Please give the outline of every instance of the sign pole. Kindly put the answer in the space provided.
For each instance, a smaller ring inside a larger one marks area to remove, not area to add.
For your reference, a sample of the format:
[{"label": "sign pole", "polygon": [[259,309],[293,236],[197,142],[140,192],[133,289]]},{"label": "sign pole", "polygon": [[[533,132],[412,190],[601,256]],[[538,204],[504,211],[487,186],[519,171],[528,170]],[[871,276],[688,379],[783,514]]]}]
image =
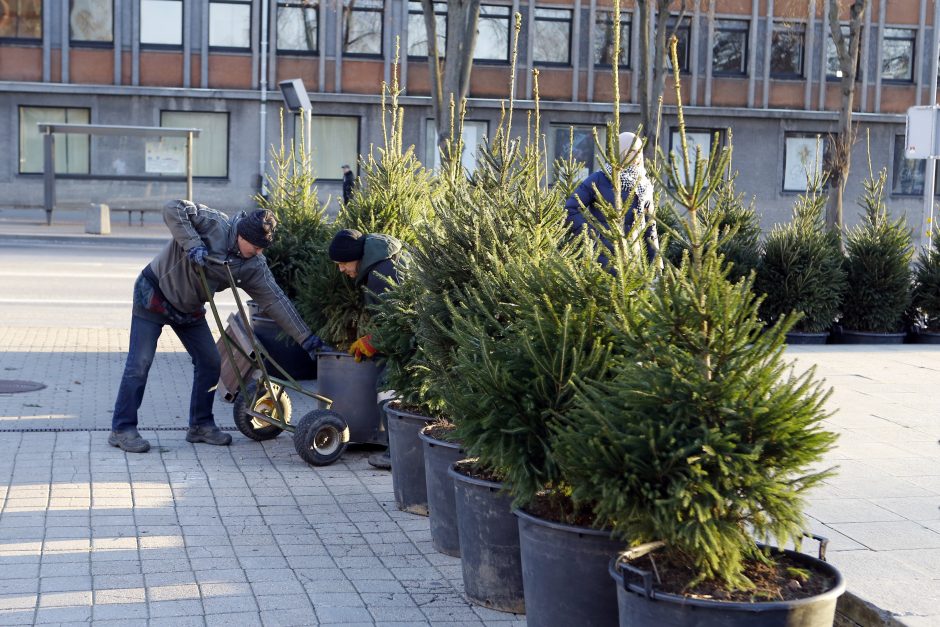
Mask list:
[{"label": "sign pole", "polygon": [[[925,222],[923,231],[925,239],[925,247],[929,255],[933,246],[933,236],[934,198],[936,183],[936,150],[932,150],[930,158],[926,160],[924,211],[924,218]],[[940,0],[934,0],[934,18],[932,44],[930,94],[929,106],[937,107],[938,77],[938,72],[940,49],[940,19],[938,19],[938,11],[940,11]],[[937,142],[937,127],[935,122],[935,135],[931,140],[935,145]],[[935,115],[940,114],[938,110]]]}]

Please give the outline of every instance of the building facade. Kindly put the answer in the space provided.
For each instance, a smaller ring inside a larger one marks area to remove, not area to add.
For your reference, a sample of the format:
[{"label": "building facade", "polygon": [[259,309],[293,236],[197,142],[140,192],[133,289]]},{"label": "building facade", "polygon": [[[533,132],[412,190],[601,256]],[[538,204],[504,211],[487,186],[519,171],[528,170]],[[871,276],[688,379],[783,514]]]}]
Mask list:
[{"label": "building facade", "polygon": [[[339,197],[342,167],[381,142],[381,82],[391,80],[397,41],[401,49],[399,69],[406,118],[405,139],[425,164],[435,164],[425,29],[420,2],[405,0],[10,0],[0,5],[0,148],[9,157],[0,163],[0,192],[7,207],[43,205],[41,121],[200,128],[194,151],[195,200],[223,209],[248,208],[260,189],[270,146],[278,144],[282,123],[279,81],[302,77],[313,103],[312,145],[321,196]],[[732,134],[739,189],[753,199],[765,227],[787,219],[796,196],[805,188],[805,168],[813,169],[819,138],[834,130],[839,114],[839,71],[829,32],[828,0],[691,0],[685,13],[672,16],[679,44],[687,125],[693,142],[708,151]],[[484,0],[480,16],[464,138],[471,147],[496,128],[509,89],[513,14],[523,17],[515,89],[517,111],[532,110],[535,86],[531,69],[538,68],[541,121],[550,159],[567,153],[574,126],[574,152],[591,168],[596,166],[591,129],[602,129],[612,110],[612,8],[607,0]],[[863,26],[855,119],[861,128],[846,195],[846,222],[856,221],[855,202],[868,169],[869,148],[873,169],[888,168],[889,207],[919,231],[922,224],[925,162],[904,159],[904,114],[909,106],[928,104],[934,68],[934,0],[873,1]],[[105,201],[116,207],[160,206],[164,200],[185,194],[179,175],[180,144],[170,140],[72,135],[56,137],[58,198],[63,205]],[[640,26],[632,0],[622,6],[621,96],[624,128],[636,125]],[[667,85],[661,144],[667,151],[677,139],[673,92]],[[434,4],[441,45],[446,39],[446,3]],[[283,135],[288,142],[299,133],[294,116],[285,114]],[[527,115],[521,114],[514,132],[524,136]]]}]

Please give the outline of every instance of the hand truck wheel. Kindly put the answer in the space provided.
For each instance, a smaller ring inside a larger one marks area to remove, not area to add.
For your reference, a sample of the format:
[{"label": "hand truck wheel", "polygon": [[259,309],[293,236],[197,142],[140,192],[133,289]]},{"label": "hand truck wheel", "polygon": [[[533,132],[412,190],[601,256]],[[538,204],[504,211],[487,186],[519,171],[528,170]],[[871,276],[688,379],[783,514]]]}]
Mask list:
[{"label": "hand truck wheel", "polygon": [[246,407],[248,403],[252,403],[252,408],[255,412],[289,421],[292,407],[288,394],[275,384],[270,384],[275,392],[281,392],[278,401],[280,413],[275,413],[275,400],[271,390],[264,388],[259,395],[259,380],[247,385],[247,394],[244,398],[240,394],[235,401],[233,411],[235,425],[240,432],[247,437],[256,441],[265,441],[276,437],[284,430],[279,427],[267,423],[246,413]]},{"label": "hand truck wheel", "polygon": [[295,430],[293,439],[295,448],[302,459],[311,465],[320,466],[332,464],[342,455],[348,445],[350,434],[347,423],[341,415],[333,411],[321,409],[309,412],[301,418]]}]

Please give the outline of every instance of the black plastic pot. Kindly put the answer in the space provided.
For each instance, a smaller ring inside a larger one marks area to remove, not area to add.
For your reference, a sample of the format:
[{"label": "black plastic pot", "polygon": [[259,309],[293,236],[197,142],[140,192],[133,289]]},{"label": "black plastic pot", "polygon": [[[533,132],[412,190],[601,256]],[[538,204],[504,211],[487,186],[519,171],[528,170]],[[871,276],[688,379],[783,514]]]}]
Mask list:
[{"label": "black plastic pot", "polygon": [[[317,378],[317,364],[296,341],[282,333],[280,328],[272,319],[254,312],[251,316],[252,328],[261,345],[266,349],[272,359],[289,375],[294,379],[305,380]],[[272,370],[269,361],[266,365],[272,375],[280,375]]]},{"label": "black plastic pot", "polygon": [[623,548],[623,543],[612,539],[609,531],[566,525],[542,519],[517,509],[513,512],[518,518],[527,624],[531,627],[566,627],[574,625],[587,625],[598,627],[618,625],[618,606],[616,590],[609,583],[608,564]]},{"label": "black plastic pot", "polygon": [[425,469],[428,513],[430,518],[430,529],[433,548],[439,552],[455,557],[460,557],[460,549],[456,510],[454,482],[448,471],[450,466],[466,456],[458,444],[437,439],[425,433],[426,428],[419,433],[419,437],[423,444],[423,453]]},{"label": "black plastic pot", "polygon": [[824,573],[833,579],[833,588],[821,594],[799,600],[749,603],[743,602],[729,602],[699,599],[656,591],[652,586],[653,574],[626,565],[614,558],[609,562],[609,574],[617,582],[620,627],[660,627],[664,625],[706,627],[833,627],[837,600],[845,592],[845,582],[839,571],[825,561],[804,554],[786,550],[785,553],[813,571]]},{"label": "black plastic pot", "polygon": [[786,335],[786,343],[791,345],[822,344],[826,344],[829,334],[828,332],[817,333],[803,332],[788,332]]},{"label": "black plastic pot", "polygon": [[349,440],[353,442],[366,443],[383,443],[387,441],[381,423],[377,399],[376,382],[379,370],[373,361],[356,362],[348,353],[330,351],[318,353],[318,393],[333,401],[332,409],[344,418],[349,428]]},{"label": "black plastic pot", "polygon": [[846,344],[900,344],[904,342],[905,333],[881,333],[867,332],[848,330],[843,330],[841,336],[841,343]]},{"label": "black plastic pot", "polygon": [[930,332],[921,330],[914,336],[916,344],[940,344],[940,333],[934,332]]},{"label": "black plastic pot", "polygon": [[464,586],[466,595],[471,602],[496,610],[517,613],[525,613],[518,523],[511,511],[511,499],[503,490],[503,484],[471,477],[456,471],[452,465],[448,471],[455,484],[455,498]]},{"label": "black plastic pot", "polygon": [[419,438],[420,431],[431,422],[432,418],[415,414],[387,406],[385,410],[387,419],[389,452],[391,459],[391,468],[393,488],[397,507],[401,510],[424,516],[428,516],[428,502],[422,444]]}]

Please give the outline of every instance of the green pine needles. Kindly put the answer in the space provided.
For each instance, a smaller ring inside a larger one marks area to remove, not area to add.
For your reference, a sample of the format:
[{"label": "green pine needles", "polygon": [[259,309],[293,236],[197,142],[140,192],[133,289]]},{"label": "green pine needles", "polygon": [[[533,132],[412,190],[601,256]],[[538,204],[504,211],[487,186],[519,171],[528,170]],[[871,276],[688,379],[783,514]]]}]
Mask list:
[{"label": "green pine needles", "polygon": [[876,178],[873,174],[864,183],[865,193],[860,203],[865,211],[862,222],[850,232],[847,240],[845,265],[847,276],[847,287],[842,308],[844,327],[849,330],[880,333],[902,332],[905,312],[911,302],[911,274],[910,265],[913,254],[911,233],[903,217],[893,220],[889,218],[884,199],[887,172],[883,169]]},{"label": "green pine needles", "polygon": [[912,299],[912,304],[928,332],[940,332],[940,253],[937,249],[938,233],[935,228],[933,239],[934,245],[929,248],[922,248],[915,263],[914,270],[914,283]]},{"label": "green pine needles", "polygon": [[838,235],[824,227],[824,213],[827,197],[822,190],[822,179],[818,176],[808,178],[807,191],[799,197],[795,205],[791,222],[775,226],[764,243],[764,253],[754,289],[765,296],[761,306],[761,315],[769,324],[794,311],[803,314],[792,328],[798,332],[819,333],[828,331],[838,316],[846,285],[846,278]]},{"label": "green pine needles", "polygon": [[[688,588],[708,579],[735,590],[753,587],[745,572],[745,559],[770,560],[758,548],[754,538],[774,537],[781,543],[798,540],[803,528],[802,503],[807,491],[829,475],[815,469],[836,438],[822,428],[827,395],[810,370],[798,375],[783,358],[784,336],[795,320],[787,315],[767,330],[759,315],[760,300],[752,291],[752,276],[733,284],[720,249],[720,227],[716,222],[704,223],[697,215],[719,188],[711,174],[729,155],[718,153],[707,163],[697,162],[693,180],[678,181],[669,193],[687,213],[683,234],[691,246],[678,266],[667,264],[628,317],[608,316],[615,347],[607,378],[580,377],[575,401],[558,428],[554,456],[576,502],[593,507],[598,522],[610,525],[618,536],[633,545],[660,540],[673,563],[688,565]],[[676,37],[672,38],[673,68],[677,67]],[[679,77],[676,69],[677,102],[682,102]],[[679,107],[680,136],[686,132]]]}]

